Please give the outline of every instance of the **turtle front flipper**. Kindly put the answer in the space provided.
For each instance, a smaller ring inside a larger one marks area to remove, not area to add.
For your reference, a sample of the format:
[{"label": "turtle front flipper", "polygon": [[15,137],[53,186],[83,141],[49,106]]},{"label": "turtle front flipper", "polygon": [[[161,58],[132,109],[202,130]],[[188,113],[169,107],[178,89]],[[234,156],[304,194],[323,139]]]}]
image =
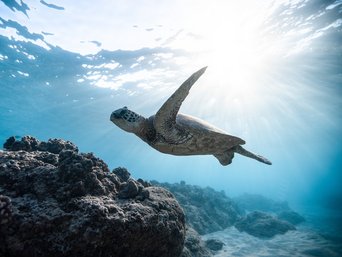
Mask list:
[{"label": "turtle front flipper", "polygon": [[205,71],[207,67],[204,67],[190,76],[168,99],[162,106],[158,111],[155,116],[153,124],[157,132],[163,136],[166,140],[171,142],[178,141],[179,137],[184,137],[183,131],[179,131],[176,127],[176,117],[182,103],[185,99],[189,93],[189,91],[193,85]]}]

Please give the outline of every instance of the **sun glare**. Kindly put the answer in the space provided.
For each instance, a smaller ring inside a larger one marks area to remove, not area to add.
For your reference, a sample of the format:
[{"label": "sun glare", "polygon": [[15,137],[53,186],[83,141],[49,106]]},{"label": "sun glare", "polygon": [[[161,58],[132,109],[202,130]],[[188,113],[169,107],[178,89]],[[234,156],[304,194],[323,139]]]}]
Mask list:
[{"label": "sun glare", "polygon": [[[257,3],[252,1],[246,5],[230,1],[218,1],[214,4],[208,3],[197,8],[194,16],[189,17],[188,24],[188,30],[197,36],[183,42],[183,47],[194,51],[197,58],[204,65],[208,65],[211,71],[207,74],[210,83],[214,86],[213,90],[222,93],[227,96],[224,100],[220,95],[217,100],[222,102],[241,101],[257,101],[257,96],[263,92],[264,83],[262,83],[263,77],[267,74],[266,69],[269,65],[269,61],[274,57],[269,50],[270,39],[262,32],[262,24],[267,17],[267,7],[266,2],[262,3]],[[230,101],[223,101],[228,97]],[[255,109],[257,104],[252,105]]]}]

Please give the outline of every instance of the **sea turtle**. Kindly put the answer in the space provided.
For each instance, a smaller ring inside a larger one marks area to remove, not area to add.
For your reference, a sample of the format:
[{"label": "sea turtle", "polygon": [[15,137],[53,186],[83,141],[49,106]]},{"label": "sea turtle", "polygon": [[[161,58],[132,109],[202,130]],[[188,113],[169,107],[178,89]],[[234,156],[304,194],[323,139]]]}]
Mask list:
[{"label": "sea turtle", "polygon": [[193,74],[175,91],[161,107],[156,114],[148,118],[146,118],[130,110],[126,107],[121,108],[113,112],[110,117],[111,121],[120,128],[136,135],[155,149],[163,153],[175,155],[212,155],[216,157],[223,166],[227,165],[231,163],[235,152],[267,164],[271,165],[270,161],[263,157],[246,150],[241,145],[246,143],[240,138],[230,135],[200,119],[187,115],[178,113],[182,103],[188,94],[191,87],[205,71],[207,67],[204,67]]}]

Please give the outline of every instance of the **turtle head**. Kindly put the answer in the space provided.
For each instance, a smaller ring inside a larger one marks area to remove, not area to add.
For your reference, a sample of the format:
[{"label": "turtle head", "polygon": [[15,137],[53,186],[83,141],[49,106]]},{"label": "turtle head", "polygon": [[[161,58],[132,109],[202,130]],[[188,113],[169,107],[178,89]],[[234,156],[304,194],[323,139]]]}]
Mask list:
[{"label": "turtle head", "polygon": [[138,114],[130,110],[129,110],[126,106],[117,110],[116,110],[111,114],[110,119],[115,125],[124,130],[128,132],[135,133],[139,133],[142,127],[145,120],[145,118]]}]

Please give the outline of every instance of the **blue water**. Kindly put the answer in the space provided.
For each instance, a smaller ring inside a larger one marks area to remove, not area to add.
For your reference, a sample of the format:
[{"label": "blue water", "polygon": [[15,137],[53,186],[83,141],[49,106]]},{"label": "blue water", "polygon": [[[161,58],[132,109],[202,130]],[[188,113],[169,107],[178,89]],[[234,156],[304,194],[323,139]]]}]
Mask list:
[{"label": "blue water", "polygon": [[[172,182],[182,181],[226,191],[228,195],[235,196],[245,192],[262,194],[277,200],[286,200],[294,207],[319,225],[322,230],[341,229],[342,193],[342,1],[265,1],[264,6],[248,7],[252,0],[229,5],[219,0],[215,5],[205,1],[200,4],[194,2],[170,1],[162,4],[157,1],[133,3],[100,1],[95,8],[90,0],[77,5],[63,1],[29,1],[1,0],[0,8],[0,143],[10,136],[32,135],[43,141],[49,138],[61,138],[75,142],[83,152],[93,152],[112,167],[125,166],[135,178]],[[223,168],[213,156],[178,157],[159,153],[132,134],[127,133],[114,126],[108,119],[112,111],[125,106],[147,117],[155,113],[162,104],[183,81],[196,70],[208,64],[208,70],[192,89],[180,111],[201,118],[230,133],[246,140],[246,148],[263,155],[274,163],[271,167],[241,156],[235,156],[232,165]]]}]

